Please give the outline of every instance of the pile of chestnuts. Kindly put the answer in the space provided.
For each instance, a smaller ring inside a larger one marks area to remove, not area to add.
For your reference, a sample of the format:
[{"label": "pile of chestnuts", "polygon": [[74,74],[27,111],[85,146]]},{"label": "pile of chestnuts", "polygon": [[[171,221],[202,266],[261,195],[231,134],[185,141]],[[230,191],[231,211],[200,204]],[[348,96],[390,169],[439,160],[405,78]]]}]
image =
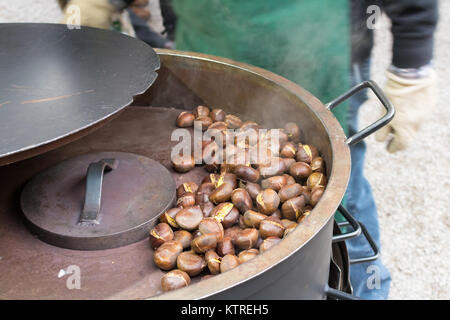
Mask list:
[{"label": "pile of chestnuts", "polygon": [[[189,285],[191,277],[202,275],[202,279],[228,271],[266,251],[278,243],[292,231],[311,211],[321,197],[327,184],[324,162],[315,146],[300,143],[301,129],[294,123],[287,123],[279,132],[277,150],[269,150],[270,158],[274,162],[237,164],[229,161],[234,149],[223,157],[223,163],[202,164],[207,172],[200,185],[194,182],[185,182],[178,186],[176,207],[169,209],[160,216],[159,223],[150,232],[150,242],[155,251],[154,262],[160,269],[168,271],[162,278],[161,283],[163,291],[169,291]],[[243,121],[235,115],[227,114],[221,109],[212,110],[204,106],[199,106],[191,112],[181,112],[176,121],[177,127],[192,127],[195,121],[200,121],[203,131],[212,128],[222,130],[225,136],[225,129],[259,129],[259,125],[251,121]],[[182,173],[191,170],[195,165],[194,156],[188,161],[172,160],[174,169]],[[215,144],[214,140],[202,142],[203,152]],[[245,154],[247,145],[243,148]]]}]

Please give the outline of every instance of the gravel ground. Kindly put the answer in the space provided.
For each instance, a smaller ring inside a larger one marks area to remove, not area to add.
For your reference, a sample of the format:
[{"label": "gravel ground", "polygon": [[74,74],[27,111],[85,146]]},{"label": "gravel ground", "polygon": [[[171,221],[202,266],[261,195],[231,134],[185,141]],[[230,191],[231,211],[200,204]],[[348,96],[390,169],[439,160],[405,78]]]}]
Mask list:
[{"label": "gravel ground", "polygon": [[[450,299],[450,278],[449,274],[450,254],[448,247],[450,240],[450,184],[450,152],[448,146],[450,134],[449,126],[450,120],[447,103],[450,99],[448,84],[450,80],[450,1],[441,1],[441,18],[436,38],[436,52],[434,62],[439,78],[440,87],[437,107],[430,119],[423,127],[413,146],[403,152],[392,155],[386,152],[383,145],[375,141],[373,137],[368,138],[368,150],[366,168],[366,175],[371,183],[379,211],[382,232],[383,260],[391,271],[393,279],[390,299]],[[59,22],[61,14],[55,0],[18,0],[12,1],[0,0],[0,22]],[[389,64],[391,39],[388,19],[382,18],[377,29],[372,72],[373,77],[381,86],[384,82],[384,72]],[[369,101],[363,108],[361,114],[361,126],[376,120],[377,106],[375,102]],[[160,21],[156,3],[152,4],[153,24],[160,31]]]},{"label": "gravel ground", "polygon": [[[383,257],[385,263],[391,271],[393,280],[390,299],[450,299],[450,251],[448,245],[450,238],[450,169],[449,131],[450,115],[448,111],[450,72],[450,1],[440,1],[440,20],[436,37],[436,46],[435,57],[433,62],[439,77],[439,86],[438,103],[428,122],[424,124],[414,144],[405,151],[394,154],[387,153],[382,145],[371,136],[368,140],[368,150],[366,166],[366,175],[372,186],[380,217]],[[383,19],[376,33],[376,43],[373,63],[372,78],[381,85],[384,83],[384,73],[390,61],[391,36],[387,19]],[[361,112],[363,124],[374,120],[374,104],[369,101],[363,108]]]}]

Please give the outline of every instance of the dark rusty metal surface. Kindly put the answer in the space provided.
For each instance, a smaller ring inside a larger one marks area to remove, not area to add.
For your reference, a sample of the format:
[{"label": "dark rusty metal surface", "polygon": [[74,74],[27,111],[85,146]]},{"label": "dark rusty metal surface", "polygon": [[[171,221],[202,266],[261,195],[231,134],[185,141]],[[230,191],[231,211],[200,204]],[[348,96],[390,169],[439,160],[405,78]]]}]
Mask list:
[{"label": "dark rusty metal surface", "polygon": [[153,83],[157,76],[156,71],[159,67],[159,60],[153,49],[143,42],[119,33],[86,27],[70,30],[64,24],[53,24],[22,23],[18,24],[0,24],[0,166],[39,154],[75,140],[101,126],[132,102],[134,96],[143,92]]},{"label": "dark rusty metal surface", "polygon": [[[34,233],[42,240],[48,243],[65,248],[81,250],[97,250],[114,248],[136,242],[148,237],[148,232],[155,224],[160,214],[175,205],[175,183],[169,171],[156,161],[143,156],[130,153],[114,152],[102,152],[100,153],[91,153],[68,159],[41,172],[30,180],[24,188],[21,197],[21,208]],[[98,224],[88,225],[79,223],[84,203],[86,184],[86,171],[90,164],[105,158],[113,158],[119,163],[117,168],[104,176]]]},{"label": "dark rusty metal surface", "polygon": [[[282,289],[292,300],[299,297],[292,295],[303,291],[303,297],[325,298],[323,287],[327,284],[330,259],[333,215],[345,192],[350,170],[350,156],[345,136],[338,122],[320,101],[294,83],[264,70],[224,59],[205,55],[159,50],[162,66],[159,79],[146,93],[137,98],[136,103],[154,108],[128,107],[121,115],[92,134],[70,144],[37,157],[0,168],[0,188],[6,192],[0,193],[0,298],[81,298],[85,299],[118,298],[135,299],[156,296],[161,299],[184,299],[228,296],[237,299],[257,296],[257,292],[265,293],[267,298],[277,298]],[[158,160],[171,171],[178,184],[191,180],[198,182],[207,174],[202,168],[196,168],[184,176],[174,173],[170,166],[170,148],[178,142],[170,142],[170,134],[179,111],[170,107],[189,109],[199,102],[218,107],[269,126],[279,126],[289,121],[296,121],[303,129],[303,140],[317,146],[326,160],[329,182],[322,199],[302,224],[277,246],[252,260],[228,272],[166,294],[161,294],[160,278],[163,273],[152,263],[153,252],[146,240],[124,247],[101,251],[74,251],[51,246],[31,237],[20,218],[19,196],[21,188],[27,180],[40,171],[65,159],[88,152],[117,151],[137,153]],[[79,265],[83,273],[82,290],[68,290],[63,279],[56,278],[58,271],[72,264]],[[299,266],[310,268],[309,272],[298,270]],[[280,283],[289,285],[281,288],[275,284]],[[306,277],[315,268],[314,276]]]}]

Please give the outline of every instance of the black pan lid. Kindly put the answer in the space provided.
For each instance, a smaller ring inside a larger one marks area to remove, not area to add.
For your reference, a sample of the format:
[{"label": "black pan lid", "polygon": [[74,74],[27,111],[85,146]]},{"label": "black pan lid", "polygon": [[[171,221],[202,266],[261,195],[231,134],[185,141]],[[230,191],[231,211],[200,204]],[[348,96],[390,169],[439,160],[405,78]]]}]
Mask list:
[{"label": "black pan lid", "polygon": [[104,124],[132,102],[133,97],[146,91],[155,81],[160,64],[159,59],[155,51],[144,42],[117,32],[86,27],[70,30],[65,24],[14,23],[0,25],[0,166],[42,153],[79,138],[96,128]]}]

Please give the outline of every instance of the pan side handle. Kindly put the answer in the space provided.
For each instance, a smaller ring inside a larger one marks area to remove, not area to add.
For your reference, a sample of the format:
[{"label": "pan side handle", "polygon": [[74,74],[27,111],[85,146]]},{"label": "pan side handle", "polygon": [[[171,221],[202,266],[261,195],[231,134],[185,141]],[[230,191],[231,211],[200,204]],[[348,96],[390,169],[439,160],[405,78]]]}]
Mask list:
[{"label": "pan side handle", "polygon": [[393,118],[395,114],[395,108],[383,92],[375,82],[371,80],[369,80],[361,83],[352,88],[348,91],[325,105],[328,110],[332,110],[337,106],[362,90],[368,88],[372,90],[386,110],[386,112],[384,116],[375,122],[351,136],[345,141],[350,146],[359,142],[365,138],[378,130],[382,127],[388,124]]}]

